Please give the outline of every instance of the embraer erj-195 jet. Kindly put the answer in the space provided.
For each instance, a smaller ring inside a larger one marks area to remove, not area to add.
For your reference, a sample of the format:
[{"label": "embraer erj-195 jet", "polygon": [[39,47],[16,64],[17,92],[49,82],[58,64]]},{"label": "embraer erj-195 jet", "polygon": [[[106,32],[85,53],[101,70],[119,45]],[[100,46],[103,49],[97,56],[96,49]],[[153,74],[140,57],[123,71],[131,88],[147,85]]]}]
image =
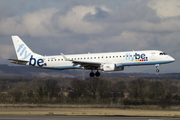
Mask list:
[{"label": "embraer erj-195 jet", "polygon": [[[175,60],[174,58],[161,51],[157,50],[153,50],[133,51],[119,52],[99,53],[77,54],[69,55],[65,55],[61,53],[61,55],[53,56],[45,56],[35,53],[17,36],[12,36],[12,38],[17,56],[18,59],[9,59],[12,63],[24,65],[36,67],[50,69],[62,70],[69,69],[80,69],[91,70],[90,74],[90,78],[91,77],[97,76],[96,77],[100,76],[100,74],[99,70],[106,72],[120,71],[124,70],[125,65],[126,66],[130,66],[149,65],[155,65],[156,67],[156,72],[160,72],[158,68],[160,64],[164,64],[174,62]],[[94,74],[93,70],[97,70]]]}]

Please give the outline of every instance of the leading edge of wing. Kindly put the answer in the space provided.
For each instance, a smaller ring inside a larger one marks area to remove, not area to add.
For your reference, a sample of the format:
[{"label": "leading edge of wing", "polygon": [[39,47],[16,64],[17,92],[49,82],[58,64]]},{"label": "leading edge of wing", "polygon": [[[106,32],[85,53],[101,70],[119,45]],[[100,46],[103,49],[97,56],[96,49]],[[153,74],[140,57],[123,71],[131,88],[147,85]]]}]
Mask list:
[{"label": "leading edge of wing", "polygon": [[72,61],[73,64],[74,62],[74,66],[79,65],[83,66],[81,67],[88,66],[99,66],[103,63],[98,62],[94,62],[82,61],[77,61],[68,59],[63,53],[61,53],[62,57],[66,60],[64,61]]},{"label": "leading edge of wing", "polygon": [[97,65],[101,65],[103,63],[94,62],[82,61],[72,61],[72,63],[77,64],[86,64]]}]

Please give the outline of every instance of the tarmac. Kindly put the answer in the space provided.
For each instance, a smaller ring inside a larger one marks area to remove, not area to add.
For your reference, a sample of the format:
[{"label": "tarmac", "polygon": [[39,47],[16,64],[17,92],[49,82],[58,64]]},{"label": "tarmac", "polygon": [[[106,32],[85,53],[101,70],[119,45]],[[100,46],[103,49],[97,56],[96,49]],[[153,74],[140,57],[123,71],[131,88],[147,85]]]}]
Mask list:
[{"label": "tarmac", "polygon": [[61,116],[55,115],[0,115],[0,120],[93,120],[91,119],[96,120],[180,120],[180,118],[164,117],[134,117],[118,116],[65,116],[59,115]]}]

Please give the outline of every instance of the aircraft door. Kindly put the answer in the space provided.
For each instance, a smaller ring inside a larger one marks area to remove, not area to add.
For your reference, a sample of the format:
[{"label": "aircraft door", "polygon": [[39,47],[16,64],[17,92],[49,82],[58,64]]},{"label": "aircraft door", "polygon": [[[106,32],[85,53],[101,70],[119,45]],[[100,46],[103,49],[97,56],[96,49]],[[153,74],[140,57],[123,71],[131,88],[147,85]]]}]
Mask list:
[{"label": "aircraft door", "polygon": [[46,63],[46,57],[47,56],[43,57],[43,62]]},{"label": "aircraft door", "polygon": [[157,53],[153,52],[151,54],[151,59],[154,60],[156,59],[156,54]]},{"label": "aircraft door", "polygon": [[47,58],[45,56],[43,59],[44,66],[47,66]]}]

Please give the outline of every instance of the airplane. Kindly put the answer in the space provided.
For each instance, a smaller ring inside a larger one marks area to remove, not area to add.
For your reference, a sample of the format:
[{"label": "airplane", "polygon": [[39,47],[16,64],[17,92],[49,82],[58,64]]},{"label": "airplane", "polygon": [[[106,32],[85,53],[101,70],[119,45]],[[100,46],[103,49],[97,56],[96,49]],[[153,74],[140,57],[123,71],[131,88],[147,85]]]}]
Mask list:
[{"label": "airplane", "polygon": [[[151,65],[155,65],[156,69],[156,72],[160,72],[158,68],[161,64],[165,64],[170,63],[175,61],[175,59],[169,55],[168,55],[162,51],[158,50],[152,50],[134,51],[116,52],[100,53],[96,53],[80,54],[64,55],[63,53],[59,53],[62,55],[50,56],[45,56],[35,53],[17,36],[12,36],[12,39],[17,57],[19,59],[7,59],[11,61],[11,63],[30,66],[41,68],[50,69],[60,70],[73,69],[78,69],[91,70],[90,74],[88,75],[91,77],[99,77],[100,75],[99,69],[100,70],[106,72],[123,71],[125,66],[130,66]],[[95,73],[92,71],[96,70],[96,72]]]}]

